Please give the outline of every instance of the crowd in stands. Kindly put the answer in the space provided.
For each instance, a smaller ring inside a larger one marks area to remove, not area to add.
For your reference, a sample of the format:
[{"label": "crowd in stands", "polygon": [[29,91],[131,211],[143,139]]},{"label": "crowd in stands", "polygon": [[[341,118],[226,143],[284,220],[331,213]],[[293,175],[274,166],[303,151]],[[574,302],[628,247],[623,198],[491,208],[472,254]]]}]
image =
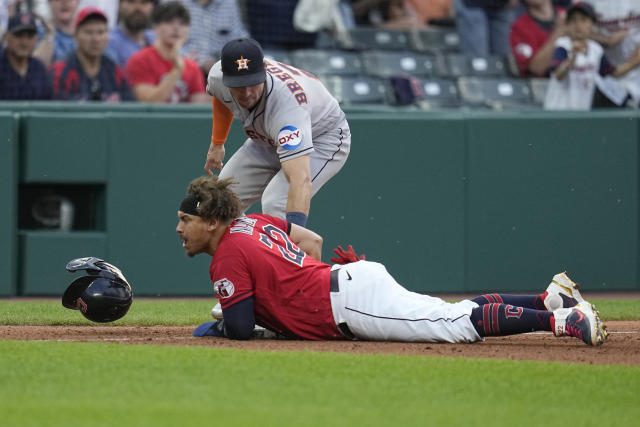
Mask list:
[{"label": "crowd in stands", "polygon": [[0,0],[0,32],[3,46],[0,50],[0,100],[62,100],[115,102],[130,101],[161,103],[208,103],[211,99],[205,91],[205,77],[227,41],[242,37],[252,37],[259,41],[266,52],[290,52],[327,48],[359,53],[364,49],[352,35],[357,29],[413,33],[442,30],[456,33],[459,39],[458,54],[472,58],[498,57],[513,65],[510,78],[545,81],[544,109],[585,109],[604,107],[638,107],[640,98],[640,1],[634,0],[250,0]]}]

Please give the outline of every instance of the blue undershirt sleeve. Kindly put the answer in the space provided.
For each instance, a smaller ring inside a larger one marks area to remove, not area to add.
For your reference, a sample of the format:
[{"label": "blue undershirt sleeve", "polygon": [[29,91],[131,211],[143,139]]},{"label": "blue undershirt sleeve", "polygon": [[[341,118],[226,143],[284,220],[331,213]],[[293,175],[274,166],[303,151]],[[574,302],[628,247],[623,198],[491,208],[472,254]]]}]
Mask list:
[{"label": "blue undershirt sleeve", "polygon": [[224,319],[225,336],[232,339],[245,340],[252,338],[255,325],[254,302],[253,297],[250,297],[222,310]]}]

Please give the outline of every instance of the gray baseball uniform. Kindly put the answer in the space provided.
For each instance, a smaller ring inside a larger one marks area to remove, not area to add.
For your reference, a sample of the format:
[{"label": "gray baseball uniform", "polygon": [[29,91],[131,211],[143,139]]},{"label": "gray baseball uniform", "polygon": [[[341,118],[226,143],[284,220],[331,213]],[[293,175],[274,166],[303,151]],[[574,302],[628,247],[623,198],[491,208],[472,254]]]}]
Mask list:
[{"label": "gray baseball uniform", "polygon": [[280,163],[309,153],[312,188],[312,196],[332,177],[342,168],[349,154],[351,138],[349,127],[344,113],[336,100],[316,77],[306,71],[285,64],[265,61],[267,74],[263,96],[252,110],[245,109],[236,101],[222,81],[221,62],[216,63],[211,69],[208,76],[207,92],[221,101],[243,124],[247,139],[225,164],[219,176],[224,178],[233,176],[237,182],[233,189],[238,195],[246,208],[261,199],[263,213],[284,218],[289,186]]}]

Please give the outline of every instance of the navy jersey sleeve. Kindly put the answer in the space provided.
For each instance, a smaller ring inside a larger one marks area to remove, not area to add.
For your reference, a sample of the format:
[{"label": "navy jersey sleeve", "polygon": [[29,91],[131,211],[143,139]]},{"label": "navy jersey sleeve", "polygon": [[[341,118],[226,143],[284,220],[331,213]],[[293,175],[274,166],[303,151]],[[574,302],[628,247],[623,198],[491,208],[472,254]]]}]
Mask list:
[{"label": "navy jersey sleeve", "polygon": [[602,55],[599,68],[599,74],[602,76],[610,75],[611,74],[615,71],[615,67],[610,63],[606,55]]},{"label": "navy jersey sleeve", "polygon": [[249,297],[233,305],[223,309],[224,323],[224,328],[225,336],[232,339],[249,339],[253,336],[253,332],[255,325],[255,319],[253,298]]},{"label": "navy jersey sleeve", "polygon": [[556,47],[554,51],[549,69],[549,71],[553,71],[564,61],[568,58],[568,54],[567,50],[563,47]]}]

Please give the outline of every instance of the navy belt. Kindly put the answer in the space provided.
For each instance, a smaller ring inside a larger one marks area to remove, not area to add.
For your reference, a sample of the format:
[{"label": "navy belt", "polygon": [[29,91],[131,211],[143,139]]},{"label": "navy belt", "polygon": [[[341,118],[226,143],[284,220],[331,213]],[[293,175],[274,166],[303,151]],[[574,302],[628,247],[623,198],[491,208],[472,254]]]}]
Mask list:
[{"label": "navy belt", "polygon": [[[340,268],[336,268],[330,271],[330,292],[339,292],[340,289],[339,284],[339,274]],[[337,325],[337,327],[341,334],[346,338],[350,340],[357,340],[356,336],[351,332],[347,324],[343,322]]]},{"label": "navy belt", "polygon": [[339,292],[339,272],[340,268],[337,268],[330,271],[330,291],[333,292]]}]

